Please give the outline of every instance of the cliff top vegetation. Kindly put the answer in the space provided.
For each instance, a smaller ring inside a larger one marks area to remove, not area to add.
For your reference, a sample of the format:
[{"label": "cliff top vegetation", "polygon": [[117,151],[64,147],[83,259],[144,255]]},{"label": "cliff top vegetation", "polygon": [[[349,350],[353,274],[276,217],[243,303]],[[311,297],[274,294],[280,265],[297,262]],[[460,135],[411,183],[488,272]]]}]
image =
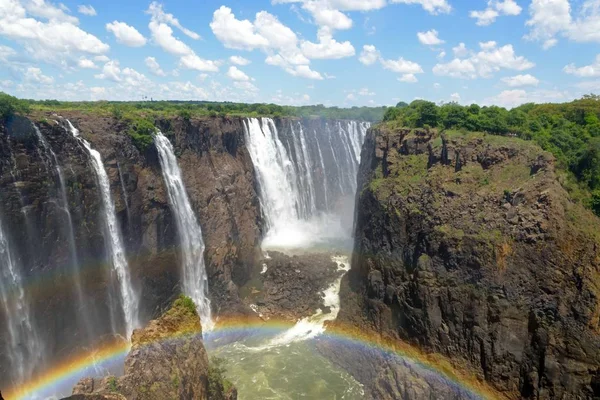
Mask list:
[{"label": "cliff top vegetation", "polygon": [[187,119],[211,116],[275,117],[319,117],[335,119],[353,119],[374,122],[378,122],[382,120],[387,107],[354,107],[350,108],[328,107],[322,105],[300,106],[282,106],[274,104],[254,104],[223,102],[193,101],[151,101],[129,102],[104,101],[88,102],[67,102],[55,100],[20,100],[0,92],[0,112],[4,117],[4,104],[18,104],[26,108],[13,110],[11,112],[35,111],[56,112],[67,110],[87,113],[104,116],[113,116],[119,119],[123,118],[134,119],[142,117],[168,117],[179,116]]},{"label": "cliff top vegetation", "polygon": [[481,132],[491,135],[519,138],[535,142],[543,149],[552,153],[557,160],[558,169],[564,174],[561,181],[574,199],[586,205],[600,216],[600,95],[587,95],[582,98],[569,103],[557,104],[527,104],[508,110],[497,106],[481,107],[475,104],[464,106],[454,103],[438,105],[424,100],[416,100],[409,104],[402,102],[386,110],[383,126],[388,129],[396,129],[401,127],[438,129],[445,132]]}]

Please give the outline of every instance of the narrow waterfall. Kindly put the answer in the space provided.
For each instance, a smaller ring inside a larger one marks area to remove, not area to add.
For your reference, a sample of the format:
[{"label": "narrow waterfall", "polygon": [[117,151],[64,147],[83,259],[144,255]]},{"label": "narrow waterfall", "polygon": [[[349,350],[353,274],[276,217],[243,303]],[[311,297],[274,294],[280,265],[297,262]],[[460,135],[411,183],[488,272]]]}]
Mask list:
[{"label": "narrow waterfall", "polygon": [[76,316],[82,321],[87,335],[91,336],[93,331],[90,319],[90,313],[85,308],[87,302],[83,292],[79,267],[79,257],[76,244],[72,218],[67,197],[67,193],[63,170],[59,163],[56,155],[47,141],[42,134],[38,127],[34,124],[34,129],[45,153],[49,157],[49,161],[54,167],[58,181],[59,189],[58,193],[59,201],[58,207],[64,214],[65,220],[66,234],[68,242],[71,272],[74,283],[74,287],[79,305],[78,309],[79,311]]},{"label": "narrow waterfall", "polygon": [[208,281],[204,261],[204,244],[201,229],[190,203],[184,184],[179,166],[171,142],[158,130],[155,135],[155,142],[158,153],[171,207],[176,218],[183,264],[183,285],[184,293],[192,298],[196,306],[201,319],[203,330],[212,330],[213,324],[211,317],[210,301],[208,295]]},{"label": "narrow waterfall", "polygon": [[101,195],[103,205],[105,229],[105,243],[109,257],[118,280],[121,299],[122,311],[124,315],[126,337],[129,338],[134,329],[139,326],[138,315],[138,310],[139,300],[133,288],[129,272],[129,268],[121,235],[117,221],[115,209],[111,194],[109,179],[104,167],[100,153],[92,148],[89,142],[88,142],[79,135],[79,131],[72,125],[70,121],[66,120],[72,134],[85,148],[90,156],[91,163],[95,172]]},{"label": "narrow waterfall", "polygon": [[25,294],[21,273],[16,258],[11,252],[10,245],[2,227],[2,221],[0,221],[0,299],[2,300],[3,312],[8,333],[8,339],[5,344],[7,354],[12,365],[5,371],[11,371],[12,375],[8,377],[15,382],[22,382],[30,377],[35,369],[43,360],[43,348],[42,343],[31,318],[28,301]]},{"label": "narrow waterfall", "polygon": [[[279,130],[275,121],[269,118],[250,118],[245,121],[245,135],[247,147],[256,170],[260,189],[260,199],[267,230],[263,243],[263,248],[303,248],[341,237],[349,237],[351,227],[360,151],[369,124],[352,121],[282,121],[283,126]],[[340,222],[349,218],[348,222]]]}]

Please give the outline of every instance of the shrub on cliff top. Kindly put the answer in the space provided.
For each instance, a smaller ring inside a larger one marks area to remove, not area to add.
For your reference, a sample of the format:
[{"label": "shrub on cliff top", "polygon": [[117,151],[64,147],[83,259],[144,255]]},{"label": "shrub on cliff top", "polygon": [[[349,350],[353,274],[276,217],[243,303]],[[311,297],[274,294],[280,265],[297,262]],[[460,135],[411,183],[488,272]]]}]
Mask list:
[{"label": "shrub on cliff top", "polygon": [[26,101],[21,100],[0,91],[0,120],[4,121],[5,120],[17,113],[24,114],[29,112],[29,105]]},{"label": "shrub on cliff top", "polygon": [[178,299],[174,302],[174,307],[182,307],[193,313],[196,313],[196,306],[195,304],[191,298],[182,294],[181,294]]},{"label": "shrub on cliff top", "polygon": [[127,132],[132,139],[134,145],[142,152],[146,150],[153,142],[153,136],[156,131],[156,127],[155,127],[153,122],[147,119],[138,119],[133,121],[131,128]]}]

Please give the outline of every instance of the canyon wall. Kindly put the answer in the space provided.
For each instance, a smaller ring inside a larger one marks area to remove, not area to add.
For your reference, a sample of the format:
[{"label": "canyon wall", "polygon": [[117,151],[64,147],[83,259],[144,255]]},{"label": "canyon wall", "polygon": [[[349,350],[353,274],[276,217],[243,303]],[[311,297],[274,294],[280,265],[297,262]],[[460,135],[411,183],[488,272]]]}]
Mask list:
[{"label": "canyon wall", "polygon": [[[510,398],[555,398],[586,399],[600,396],[600,222],[593,214],[572,201],[561,185],[552,157],[530,142],[482,134],[452,133],[440,135],[431,131],[390,128],[384,126],[369,130],[362,153],[357,198],[355,250],[351,271],[343,282],[341,320],[370,329],[386,337],[404,340],[426,351],[443,355],[459,369],[467,370]],[[395,367],[382,363],[367,385],[378,398],[394,398],[404,392],[403,375],[394,372]]]}]

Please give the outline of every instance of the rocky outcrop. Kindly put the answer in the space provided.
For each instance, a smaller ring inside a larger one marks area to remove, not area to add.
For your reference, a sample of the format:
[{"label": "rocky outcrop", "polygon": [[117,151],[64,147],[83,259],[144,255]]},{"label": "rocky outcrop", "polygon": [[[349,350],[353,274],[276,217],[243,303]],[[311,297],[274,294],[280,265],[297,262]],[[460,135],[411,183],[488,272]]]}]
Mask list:
[{"label": "rocky outcrop", "polygon": [[[363,149],[359,180],[354,258],[351,271],[343,281],[340,320],[379,332],[385,337],[401,339],[428,351],[444,355],[458,368],[464,368],[510,398],[563,399],[586,399],[600,396],[600,222],[595,216],[571,200],[559,182],[552,157],[529,142],[497,136],[455,133],[444,135],[424,130],[392,130],[383,126],[370,131]],[[378,398],[395,398],[402,381],[389,378],[387,385],[372,387]]]},{"label": "rocky outcrop", "polygon": [[323,293],[329,285],[342,275],[344,271],[340,271],[336,263],[332,261],[330,254],[302,254],[291,256],[275,251],[269,251],[269,258],[263,259],[252,278],[240,291],[244,302],[258,314],[261,318],[283,320],[293,323],[302,318],[312,316],[319,308],[325,313],[329,312],[324,305],[323,298]]},{"label": "rocky outcrop", "polygon": [[237,396],[233,387],[226,393],[211,393],[209,387],[209,360],[202,341],[200,321],[193,302],[188,298],[180,297],[174,304],[161,318],[151,321],[146,328],[135,331],[132,337],[132,348],[125,360],[125,374],[121,377],[108,377],[101,379],[85,378],[76,385],[69,400],[80,399],[104,399],[108,400],[127,399],[149,400],[176,399],[195,399],[224,398],[234,400]]}]

